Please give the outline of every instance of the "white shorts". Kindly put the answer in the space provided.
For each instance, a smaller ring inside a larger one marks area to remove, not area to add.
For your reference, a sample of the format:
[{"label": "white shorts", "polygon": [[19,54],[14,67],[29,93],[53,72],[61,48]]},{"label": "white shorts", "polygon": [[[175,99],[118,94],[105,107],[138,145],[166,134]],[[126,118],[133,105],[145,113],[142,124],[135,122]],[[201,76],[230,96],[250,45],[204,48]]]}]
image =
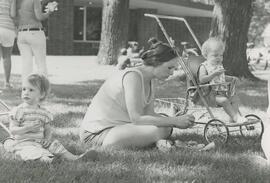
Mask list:
[{"label": "white shorts", "polygon": [[15,31],[9,29],[3,28],[0,27],[0,45],[2,45],[4,47],[12,47],[14,44],[14,42],[16,35]]}]

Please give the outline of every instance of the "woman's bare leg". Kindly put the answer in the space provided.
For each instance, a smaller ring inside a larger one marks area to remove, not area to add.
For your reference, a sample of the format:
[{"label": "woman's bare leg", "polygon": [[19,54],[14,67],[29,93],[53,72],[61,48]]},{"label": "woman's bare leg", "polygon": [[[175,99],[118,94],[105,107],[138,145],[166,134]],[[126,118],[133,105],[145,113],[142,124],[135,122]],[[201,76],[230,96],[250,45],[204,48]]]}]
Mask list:
[{"label": "woman's bare leg", "polygon": [[118,126],[111,129],[106,136],[103,142],[103,146],[122,147],[146,147],[158,141],[158,140],[165,139],[170,135],[172,128],[168,127],[159,127],[147,125],[138,125],[128,124],[126,125]]}]

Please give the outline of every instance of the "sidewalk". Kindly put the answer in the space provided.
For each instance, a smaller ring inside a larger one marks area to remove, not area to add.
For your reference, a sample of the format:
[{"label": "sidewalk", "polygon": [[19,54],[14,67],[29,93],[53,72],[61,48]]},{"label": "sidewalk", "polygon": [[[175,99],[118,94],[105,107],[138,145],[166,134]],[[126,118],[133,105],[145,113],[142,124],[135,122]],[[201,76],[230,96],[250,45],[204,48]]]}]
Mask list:
[{"label": "sidewalk", "polygon": [[[49,78],[52,83],[57,84],[74,84],[78,82],[94,80],[103,80],[107,78],[113,74],[117,69],[116,67],[107,65],[99,65],[96,60],[98,58],[95,56],[47,56],[47,63],[49,74]],[[22,64],[20,56],[12,56],[12,74],[19,74],[20,76],[21,70],[21,64]],[[253,74],[258,77],[265,80],[270,80],[270,69],[264,71],[263,70],[255,71]],[[1,62],[0,70],[0,74],[3,74],[3,68]]]},{"label": "sidewalk", "polygon": [[[103,80],[110,76],[117,70],[115,66],[101,65],[97,64],[96,60],[96,56],[47,56],[47,63],[50,81],[55,84],[74,84],[78,82],[93,80]],[[20,56],[12,56],[12,74],[21,74],[21,64],[22,64]],[[3,74],[2,62],[0,68],[0,73]]]}]

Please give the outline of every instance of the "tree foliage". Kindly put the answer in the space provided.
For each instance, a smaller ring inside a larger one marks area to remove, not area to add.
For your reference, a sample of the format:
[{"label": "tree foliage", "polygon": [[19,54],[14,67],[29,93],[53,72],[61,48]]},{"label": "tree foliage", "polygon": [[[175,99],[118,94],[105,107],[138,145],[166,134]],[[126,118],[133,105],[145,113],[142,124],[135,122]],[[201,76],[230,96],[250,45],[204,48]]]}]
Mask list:
[{"label": "tree foliage", "polygon": [[256,46],[261,46],[263,45],[263,41],[262,34],[265,28],[270,22],[270,0],[257,0],[253,2],[253,15],[251,21],[249,30],[248,34],[248,38],[249,42],[254,42]]}]

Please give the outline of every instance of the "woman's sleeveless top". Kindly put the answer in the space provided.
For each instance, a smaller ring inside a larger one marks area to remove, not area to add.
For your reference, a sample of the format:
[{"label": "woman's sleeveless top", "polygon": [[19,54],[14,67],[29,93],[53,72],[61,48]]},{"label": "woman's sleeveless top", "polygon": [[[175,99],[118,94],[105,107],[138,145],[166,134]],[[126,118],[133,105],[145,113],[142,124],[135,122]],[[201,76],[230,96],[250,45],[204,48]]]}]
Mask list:
[{"label": "woman's sleeveless top", "polygon": [[137,99],[143,101],[143,108],[145,111],[154,98],[154,93],[153,82],[151,82],[150,95],[149,93],[148,100],[145,94],[144,81],[142,73],[137,69],[126,69],[128,70],[119,71],[120,73],[113,77],[108,79],[102,86],[96,95],[93,99],[89,107],[81,125],[81,130],[85,130],[94,133],[109,127],[121,125],[126,124],[131,122],[126,105],[124,90],[123,83],[123,79],[127,73],[131,72],[135,72],[139,74],[141,78],[142,87],[141,96],[142,97]]},{"label": "woman's sleeveless top", "polygon": [[10,16],[10,10],[11,8],[12,0],[0,0],[0,28],[5,28],[10,30],[14,30],[15,32],[15,27],[13,19]]}]

